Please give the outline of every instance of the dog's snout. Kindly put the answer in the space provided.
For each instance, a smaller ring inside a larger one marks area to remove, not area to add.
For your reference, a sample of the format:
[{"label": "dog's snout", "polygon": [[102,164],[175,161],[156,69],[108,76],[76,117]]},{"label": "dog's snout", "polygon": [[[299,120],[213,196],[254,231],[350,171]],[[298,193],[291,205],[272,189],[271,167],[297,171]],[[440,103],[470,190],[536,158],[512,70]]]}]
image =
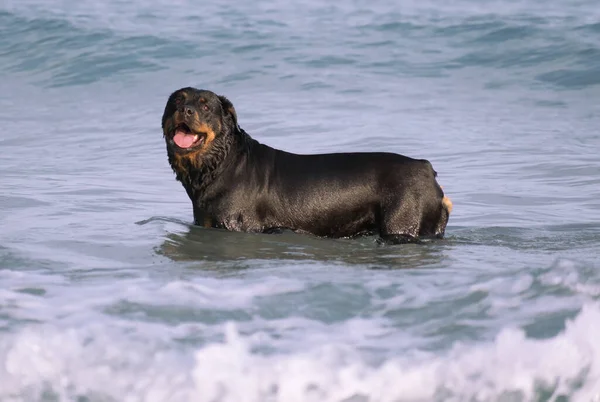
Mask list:
[{"label": "dog's snout", "polygon": [[180,113],[182,117],[188,118],[194,115],[195,113],[195,108],[192,106],[186,105],[182,105],[177,108],[177,109],[179,113]]}]

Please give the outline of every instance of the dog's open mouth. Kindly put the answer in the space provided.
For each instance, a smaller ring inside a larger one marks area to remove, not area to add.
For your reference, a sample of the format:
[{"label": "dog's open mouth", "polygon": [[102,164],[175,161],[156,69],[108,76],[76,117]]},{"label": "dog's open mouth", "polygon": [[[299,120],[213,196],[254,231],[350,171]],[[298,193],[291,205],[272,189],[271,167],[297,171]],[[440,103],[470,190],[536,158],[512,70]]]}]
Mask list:
[{"label": "dog's open mouth", "polygon": [[203,133],[195,133],[191,130],[187,124],[183,123],[176,126],[175,132],[173,136],[173,141],[179,148],[186,149],[194,148],[202,144],[207,135]]}]

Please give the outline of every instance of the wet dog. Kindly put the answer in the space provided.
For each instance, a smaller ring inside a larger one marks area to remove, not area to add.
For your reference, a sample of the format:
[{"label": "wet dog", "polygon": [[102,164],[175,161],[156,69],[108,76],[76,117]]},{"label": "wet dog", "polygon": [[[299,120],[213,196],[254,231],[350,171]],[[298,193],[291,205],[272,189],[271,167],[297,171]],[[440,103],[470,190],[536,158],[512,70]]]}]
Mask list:
[{"label": "wet dog", "polygon": [[162,119],[162,127],[170,165],[192,201],[195,224],[234,231],[270,233],[285,229],[325,237],[352,237],[361,235],[378,234],[385,243],[405,243],[425,237],[443,238],[452,204],[436,181],[436,173],[429,162],[423,159],[414,159],[394,153],[341,153],[302,155],[275,149],[252,139],[238,124],[236,111],[229,100],[212,92],[188,87],[177,90],[168,99]]}]

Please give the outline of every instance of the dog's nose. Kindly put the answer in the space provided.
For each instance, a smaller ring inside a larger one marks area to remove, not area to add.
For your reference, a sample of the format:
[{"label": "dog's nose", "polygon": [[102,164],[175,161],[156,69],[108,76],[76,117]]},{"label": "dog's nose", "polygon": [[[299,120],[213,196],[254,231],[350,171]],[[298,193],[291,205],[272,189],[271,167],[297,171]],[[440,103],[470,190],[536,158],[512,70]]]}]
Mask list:
[{"label": "dog's nose", "polygon": [[188,117],[192,116],[195,112],[193,108],[189,106],[184,106],[183,110],[183,114],[187,117]]}]

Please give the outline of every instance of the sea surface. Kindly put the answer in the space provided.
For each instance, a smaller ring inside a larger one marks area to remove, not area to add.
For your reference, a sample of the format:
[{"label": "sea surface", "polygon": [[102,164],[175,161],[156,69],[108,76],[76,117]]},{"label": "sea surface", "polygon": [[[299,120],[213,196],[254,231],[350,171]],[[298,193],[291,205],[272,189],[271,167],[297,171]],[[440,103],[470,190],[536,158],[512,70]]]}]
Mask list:
[{"label": "sea surface", "polygon": [[[243,1],[140,0],[2,0],[0,8],[0,401],[388,402],[409,401],[600,401],[600,7],[596,0],[368,0],[267,0]],[[291,152],[390,151],[430,160],[454,205],[445,240],[416,245],[380,246],[374,237],[332,240],[288,233],[278,235],[246,234],[194,227],[190,200],[168,165],[160,122],[168,94],[184,85],[208,89],[228,97],[236,107],[240,125],[257,140]]]}]

